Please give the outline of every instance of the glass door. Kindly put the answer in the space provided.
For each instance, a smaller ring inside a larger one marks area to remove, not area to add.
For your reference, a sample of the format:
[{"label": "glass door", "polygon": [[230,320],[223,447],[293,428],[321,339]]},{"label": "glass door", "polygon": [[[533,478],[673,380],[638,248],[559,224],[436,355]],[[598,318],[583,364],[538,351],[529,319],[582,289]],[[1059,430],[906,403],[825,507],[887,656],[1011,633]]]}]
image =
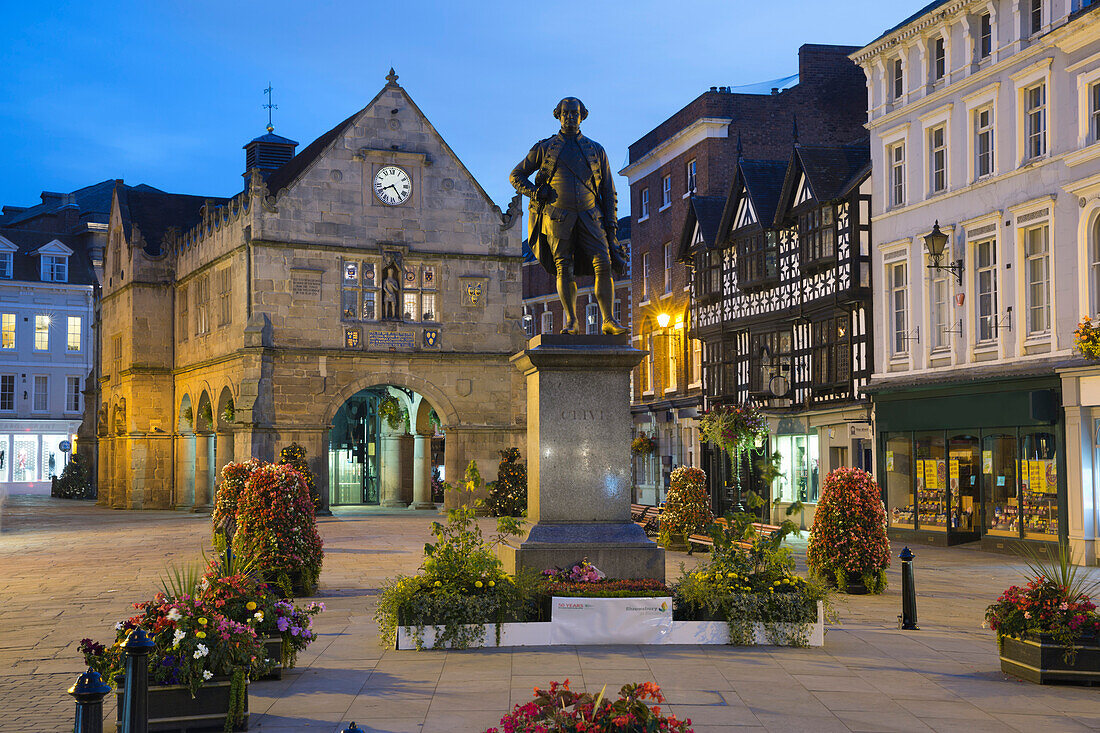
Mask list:
[{"label": "glass door", "polygon": [[952,436],[949,441],[949,461],[948,465],[949,485],[949,529],[954,532],[979,534],[980,497],[979,479],[981,464],[980,439],[975,435],[964,434]]},{"label": "glass door", "polygon": [[917,506],[917,529],[938,532],[946,532],[948,523],[947,483],[946,447],[943,432],[928,432],[914,435]]},{"label": "glass door", "polygon": [[982,438],[982,525],[984,534],[1007,537],[1020,537],[1020,519],[1017,474],[1017,437],[1014,429],[1004,429],[985,433]]},{"label": "glass door", "polygon": [[1058,541],[1059,532],[1058,513],[1058,484],[1055,434],[1042,429],[1022,429],[1020,433],[1020,514],[1024,539]]}]

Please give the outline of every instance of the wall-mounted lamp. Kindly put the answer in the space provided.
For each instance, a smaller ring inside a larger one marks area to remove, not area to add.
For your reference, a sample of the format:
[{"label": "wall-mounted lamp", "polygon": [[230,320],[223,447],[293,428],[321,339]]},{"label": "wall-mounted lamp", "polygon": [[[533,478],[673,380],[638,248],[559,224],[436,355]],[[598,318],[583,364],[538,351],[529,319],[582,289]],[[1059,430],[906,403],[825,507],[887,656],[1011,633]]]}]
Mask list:
[{"label": "wall-mounted lamp", "polygon": [[925,246],[933,264],[927,266],[931,269],[951,271],[956,277],[960,288],[962,285],[962,276],[964,268],[964,260],[960,258],[950,265],[941,264],[944,253],[949,237],[941,231],[936,220],[932,231],[924,237]]},{"label": "wall-mounted lamp", "polygon": [[671,319],[669,314],[665,313],[660,313],[657,317],[657,321],[660,328],[666,328],[669,324]]}]

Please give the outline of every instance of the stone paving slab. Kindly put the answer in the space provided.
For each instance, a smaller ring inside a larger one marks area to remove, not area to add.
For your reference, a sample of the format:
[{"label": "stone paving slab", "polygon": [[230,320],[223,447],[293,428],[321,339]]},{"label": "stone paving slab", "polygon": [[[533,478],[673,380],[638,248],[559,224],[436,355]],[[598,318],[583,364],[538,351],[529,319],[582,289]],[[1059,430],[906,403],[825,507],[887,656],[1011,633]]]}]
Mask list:
[{"label": "stone paving slab", "polygon": [[[379,647],[373,615],[383,580],[418,567],[433,512],[356,510],[320,520],[327,553],[319,594],[329,610],[317,619],[318,640],[280,680],[250,685],[251,729],[274,733],[296,731],[339,731],[353,719],[366,732],[484,731],[513,705],[530,699],[533,687],[568,678],[574,688],[615,691],[626,682],[657,681],[666,692],[669,710],[693,719],[699,733],[758,730],[786,733],[844,731],[1100,731],[1100,689],[1034,686],[1000,674],[994,634],[980,626],[985,607],[1008,585],[1019,581],[1022,564],[1009,557],[962,548],[916,548],[919,632],[899,632],[900,578],[897,566],[889,570],[890,589],[881,596],[846,597],[837,606],[839,616],[821,649],[621,646],[530,648],[510,650],[400,652]],[[109,639],[115,621],[129,614],[129,604],[152,595],[166,562],[190,562],[209,546],[209,516],[173,512],[118,512],[81,502],[13,496],[0,511],[0,697],[5,703],[0,732],[72,731],[73,701],[64,693],[82,669],[76,647],[81,636]],[[676,577],[681,561],[691,567],[697,558],[668,552],[668,577]],[[113,698],[108,698],[105,717],[114,722]],[[802,543],[794,541],[796,555],[802,558]]]}]

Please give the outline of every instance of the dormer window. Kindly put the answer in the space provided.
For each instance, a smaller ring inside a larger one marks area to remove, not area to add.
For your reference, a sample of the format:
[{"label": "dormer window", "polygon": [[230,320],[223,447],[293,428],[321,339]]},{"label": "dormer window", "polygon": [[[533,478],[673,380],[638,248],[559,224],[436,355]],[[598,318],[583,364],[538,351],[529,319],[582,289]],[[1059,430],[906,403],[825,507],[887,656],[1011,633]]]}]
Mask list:
[{"label": "dormer window", "polygon": [[44,282],[54,282],[63,283],[68,282],[68,259],[74,253],[71,249],[58,240],[54,240],[32,253],[39,257],[40,267],[40,279]]},{"label": "dormer window", "polygon": [[0,251],[0,278],[5,279],[11,279],[13,276],[13,253],[6,251]]},{"label": "dormer window", "polygon": [[67,282],[68,267],[67,262],[68,258],[64,256],[48,255],[42,255],[41,260],[41,279],[45,282]]}]

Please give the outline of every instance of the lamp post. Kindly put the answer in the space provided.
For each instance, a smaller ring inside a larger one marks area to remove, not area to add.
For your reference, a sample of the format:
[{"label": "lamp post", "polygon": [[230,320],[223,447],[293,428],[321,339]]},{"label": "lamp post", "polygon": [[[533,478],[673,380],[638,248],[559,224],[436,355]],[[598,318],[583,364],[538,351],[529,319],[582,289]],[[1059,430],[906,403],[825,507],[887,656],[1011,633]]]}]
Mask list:
[{"label": "lamp post", "polygon": [[962,278],[964,267],[964,262],[961,258],[948,265],[941,264],[949,237],[941,231],[936,220],[932,231],[924,237],[925,248],[933,263],[927,267],[930,269],[950,271],[954,274],[960,287],[962,286]]}]

